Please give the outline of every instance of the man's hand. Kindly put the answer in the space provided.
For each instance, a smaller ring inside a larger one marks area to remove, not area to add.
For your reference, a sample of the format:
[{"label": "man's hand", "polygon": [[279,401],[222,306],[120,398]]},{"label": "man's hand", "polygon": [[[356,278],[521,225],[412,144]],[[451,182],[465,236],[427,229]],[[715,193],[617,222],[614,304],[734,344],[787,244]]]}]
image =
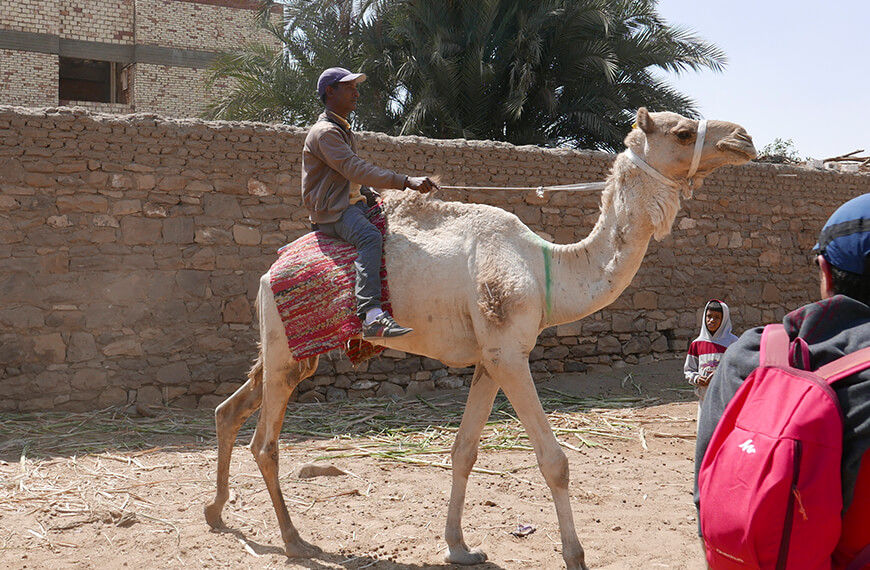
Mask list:
[{"label": "man's hand", "polygon": [[417,191],[423,194],[425,194],[440,187],[428,177],[412,177],[408,176],[406,180],[406,187]]}]

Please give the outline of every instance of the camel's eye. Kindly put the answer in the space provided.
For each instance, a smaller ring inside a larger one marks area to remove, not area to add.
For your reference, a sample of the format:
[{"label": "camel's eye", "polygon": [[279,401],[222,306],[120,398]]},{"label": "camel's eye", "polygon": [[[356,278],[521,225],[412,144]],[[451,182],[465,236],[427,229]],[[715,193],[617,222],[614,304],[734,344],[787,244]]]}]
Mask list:
[{"label": "camel's eye", "polygon": [[675,136],[681,141],[687,141],[692,138],[693,134],[691,131],[680,131],[675,133]]}]

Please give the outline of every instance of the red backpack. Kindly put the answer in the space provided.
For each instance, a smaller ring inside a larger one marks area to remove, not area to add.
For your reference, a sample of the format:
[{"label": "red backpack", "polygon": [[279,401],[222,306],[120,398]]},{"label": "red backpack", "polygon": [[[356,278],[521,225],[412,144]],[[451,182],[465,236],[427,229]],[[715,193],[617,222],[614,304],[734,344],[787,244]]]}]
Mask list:
[{"label": "red backpack", "polygon": [[[793,368],[794,351],[801,350],[802,362],[808,362],[807,345],[800,339],[791,344],[783,325],[767,325],[762,334],[759,367],[748,376],[726,408],[713,434],[699,470],[700,522],[706,548],[706,558],[711,569],[831,570],[831,558],[840,538],[842,521],[841,460],[843,436],[843,416],[832,383],[870,367],[870,348],[861,349],[811,372]],[[848,570],[857,570],[870,562],[869,546],[848,566]]]}]

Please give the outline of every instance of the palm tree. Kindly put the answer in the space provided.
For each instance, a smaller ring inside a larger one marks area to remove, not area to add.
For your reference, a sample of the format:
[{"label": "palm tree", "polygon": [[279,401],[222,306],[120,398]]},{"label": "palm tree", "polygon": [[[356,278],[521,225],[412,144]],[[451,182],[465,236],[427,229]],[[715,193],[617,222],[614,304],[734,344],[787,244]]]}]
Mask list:
[{"label": "palm tree", "polygon": [[287,0],[285,23],[271,28],[286,46],[284,53],[269,55],[250,46],[238,54],[224,56],[212,70],[212,80],[231,76],[239,87],[211,108],[215,118],[269,118],[297,124],[310,124],[320,107],[312,88],[321,69],[338,64],[368,73],[368,82],[363,86],[365,100],[353,118],[357,127],[395,134],[414,134],[437,138],[499,139],[513,143],[619,150],[637,106],[694,116],[694,103],[651,73],[656,69],[671,73],[725,67],[723,52],[684,29],[669,27],[656,13],[656,0],[356,0]]},{"label": "palm tree", "polygon": [[[270,0],[263,0],[257,13],[256,21],[259,28],[272,38],[272,42],[249,43],[234,51],[221,54],[211,65],[206,81],[206,87],[213,92],[220,82],[229,82],[232,86],[207,107],[204,117],[212,119],[274,121],[297,125],[311,124],[323,109],[315,88],[318,77],[322,70],[343,61],[351,60],[360,47],[357,27],[360,5],[359,0],[296,0],[287,4]],[[280,8],[281,17],[275,18],[276,8]]]}]

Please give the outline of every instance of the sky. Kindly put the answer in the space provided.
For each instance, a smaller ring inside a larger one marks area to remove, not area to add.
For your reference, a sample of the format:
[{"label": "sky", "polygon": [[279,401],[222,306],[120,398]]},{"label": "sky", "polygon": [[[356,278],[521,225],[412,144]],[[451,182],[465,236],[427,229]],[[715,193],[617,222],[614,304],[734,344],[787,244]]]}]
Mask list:
[{"label": "sky", "polygon": [[687,28],[725,52],[728,62],[723,72],[708,70],[665,76],[672,87],[693,99],[702,118],[728,120],[746,127],[759,150],[776,139],[792,140],[794,148],[802,158],[824,159],[864,149],[860,156],[870,156],[870,120],[870,0],[730,0],[713,2],[709,0],[658,0],[658,13],[669,25]]}]

